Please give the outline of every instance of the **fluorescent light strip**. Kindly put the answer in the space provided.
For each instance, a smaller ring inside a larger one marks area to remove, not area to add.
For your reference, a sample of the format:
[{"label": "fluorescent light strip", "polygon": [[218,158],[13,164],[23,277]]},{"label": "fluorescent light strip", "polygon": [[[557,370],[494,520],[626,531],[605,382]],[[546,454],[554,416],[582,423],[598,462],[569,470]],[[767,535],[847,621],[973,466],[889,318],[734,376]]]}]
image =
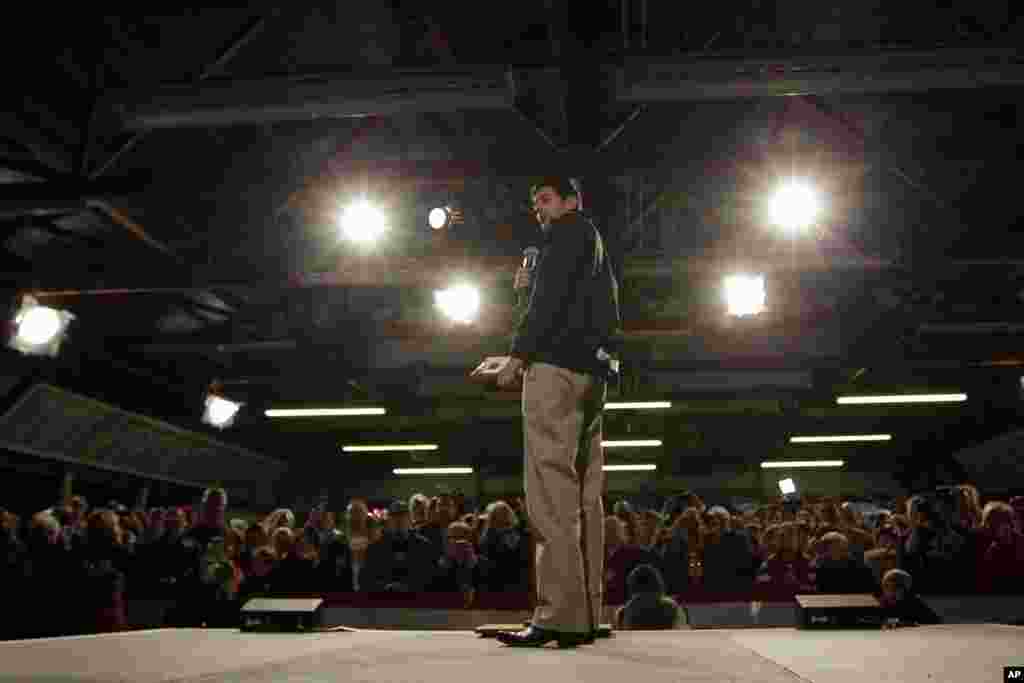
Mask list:
[{"label": "fluorescent light strip", "polygon": [[363,407],[359,408],[323,408],[301,409],[269,409],[265,411],[265,415],[272,418],[279,417],[318,417],[341,416],[382,415],[386,414],[386,409],[381,407]]},{"label": "fluorescent light strip", "polygon": [[765,469],[782,468],[801,468],[824,467],[842,467],[845,463],[841,460],[823,460],[821,461],[781,461],[773,462],[767,461],[761,463],[761,467]]},{"label": "fluorescent light strip", "polygon": [[396,452],[419,451],[434,451],[438,449],[438,444],[410,444],[408,445],[349,445],[342,448],[343,452]]},{"label": "fluorescent light strip", "polygon": [[847,435],[825,436],[795,436],[790,438],[790,443],[838,443],[861,442],[875,442],[890,441],[893,437],[889,434],[868,434],[864,435]]},{"label": "fluorescent light strip", "polygon": [[602,441],[602,446],[606,448],[625,447],[659,447],[663,444],[661,440],[655,440],[618,440]]},{"label": "fluorescent light strip", "polygon": [[671,402],[665,401],[649,401],[647,402],[614,402],[606,403],[604,407],[607,410],[617,410],[615,409],[628,410],[657,409],[667,409],[672,407]]},{"label": "fluorescent light strip", "polygon": [[602,467],[603,471],[653,471],[657,469],[657,464],[637,464],[635,465],[605,465]]},{"label": "fluorescent light strip", "polygon": [[837,398],[837,403],[841,405],[873,405],[896,404],[919,404],[963,402],[967,400],[967,393],[954,393],[951,394],[891,395],[865,396],[842,396]]},{"label": "fluorescent light strip", "polygon": [[474,470],[470,467],[450,467],[446,468],[401,468],[393,469],[393,473],[397,475],[420,475],[443,474],[472,474]]}]

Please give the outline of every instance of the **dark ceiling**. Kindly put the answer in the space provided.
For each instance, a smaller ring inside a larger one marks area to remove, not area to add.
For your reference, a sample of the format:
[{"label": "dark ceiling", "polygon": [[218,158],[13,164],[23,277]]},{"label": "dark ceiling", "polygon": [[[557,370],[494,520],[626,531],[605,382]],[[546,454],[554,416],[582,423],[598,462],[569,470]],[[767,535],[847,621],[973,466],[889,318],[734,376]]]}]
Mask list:
[{"label": "dark ceiling", "polygon": [[[1019,422],[1024,247],[1018,183],[1022,142],[1022,11],[1012,3],[829,3],[723,2],[683,15],[675,2],[433,3],[428,15],[406,9],[411,3],[308,3],[270,10],[183,9],[179,16],[64,16],[67,40],[5,45],[7,62],[22,69],[0,118],[0,256],[11,304],[26,291],[77,316],[60,358],[21,366],[71,388],[199,431],[200,398],[214,379],[248,407],[224,440],[298,462],[332,454],[343,440],[431,438],[465,452],[480,443],[517,444],[516,400],[483,394],[464,379],[481,357],[504,351],[513,319],[511,281],[522,249],[538,238],[525,204],[528,178],[553,169],[581,176],[589,208],[605,232],[622,280],[626,347],[620,396],[675,399],[674,410],[656,416],[611,414],[607,433],[665,435],[665,459],[687,448],[739,463],[783,452],[787,434],[886,429],[896,437],[892,446],[844,449],[865,469],[981,441]],[[792,241],[766,225],[763,204],[775,182],[792,174],[813,178],[827,199],[828,213],[811,234]],[[743,267],[767,273],[770,311],[756,320],[728,320],[720,304],[720,276]],[[969,404],[953,408],[857,409],[835,406],[837,392],[968,390]],[[359,193],[387,209],[392,231],[376,248],[360,251],[338,238],[337,211]],[[474,278],[485,291],[481,321],[468,328],[444,323],[432,306],[432,290],[458,277]],[[386,404],[384,419],[268,421],[265,407]],[[426,212],[446,201],[462,208],[465,221],[439,233],[427,228]],[[52,35],[51,17],[27,14],[18,26],[27,35]]]}]

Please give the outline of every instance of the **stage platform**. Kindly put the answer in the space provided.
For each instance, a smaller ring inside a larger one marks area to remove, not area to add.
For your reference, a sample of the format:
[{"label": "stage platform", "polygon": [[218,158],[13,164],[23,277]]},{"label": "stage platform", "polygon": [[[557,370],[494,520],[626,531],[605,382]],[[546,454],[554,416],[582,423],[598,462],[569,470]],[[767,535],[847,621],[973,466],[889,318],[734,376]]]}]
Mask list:
[{"label": "stage platform", "polygon": [[562,650],[553,645],[543,649],[512,649],[469,631],[366,630],[303,634],[245,634],[231,629],[164,629],[117,634],[0,642],[0,681],[26,683],[149,682],[236,682],[240,683],[364,681],[462,683],[504,683],[584,681],[588,683],[657,682],[767,682],[856,683],[886,681],[933,683],[1001,682],[1003,666],[1024,664],[1024,628],[1000,625],[938,625],[886,631],[805,631],[788,628],[725,630],[621,631],[592,645]]}]

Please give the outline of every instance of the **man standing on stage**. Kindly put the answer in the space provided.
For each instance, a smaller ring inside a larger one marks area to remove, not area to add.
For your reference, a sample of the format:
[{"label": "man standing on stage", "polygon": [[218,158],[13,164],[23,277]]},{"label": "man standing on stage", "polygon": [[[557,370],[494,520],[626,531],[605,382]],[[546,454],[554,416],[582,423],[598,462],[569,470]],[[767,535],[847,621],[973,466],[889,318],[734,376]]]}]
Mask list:
[{"label": "man standing on stage", "polygon": [[525,457],[525,485],[527,514],[536,537],[537,605],[530,627],[523,631],[498,633],[498,640],[512,646],[539,647],[556,640],[561,647],[593,642],[600,624],[603,599],[604,514],[601,495],[603,487],[602,414],[611,367],[610,348],[619,330],[618,287],[602,237],[592,222],[581,213],[582,199],[577,183],[565,177],[547,177],[530,187],[532,205],[545,235],[534,272],[517,274],[517,285],[527,276],[533,280],[526,311],[518,325],[510,353],[511,359],[498,376],[498,386],[511,387],[522,381]]}]

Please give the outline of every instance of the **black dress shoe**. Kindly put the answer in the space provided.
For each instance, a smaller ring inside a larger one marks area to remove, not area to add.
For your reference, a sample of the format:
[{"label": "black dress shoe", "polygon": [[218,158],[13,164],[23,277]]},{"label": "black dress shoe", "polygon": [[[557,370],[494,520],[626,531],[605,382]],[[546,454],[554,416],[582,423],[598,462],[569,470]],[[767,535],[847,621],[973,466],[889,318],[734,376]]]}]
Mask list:
[{"label": "black dress shoe", "polygon": [[[583,635],[583,644],[593,644],[597,638],[609,638],[613,636],[610,628],[603,631],[594,629],[588,632],[587,634]],[[531,622],[527,621],[523,623],[524,627],[529,628],[532,626]]]},{"label": "black dress shoe", "polygon": [[[555,640],[560,648],[576,647],[581,644],[588,644],[589,635],[581,633],[572,633],[540,628],[535,626],[531,626],[521,632],[513,632],[499,631],[496,635],[497,640],[507,645],[515,647],[542,647]],[[590,644],[594,640],[589,640]]]}]

